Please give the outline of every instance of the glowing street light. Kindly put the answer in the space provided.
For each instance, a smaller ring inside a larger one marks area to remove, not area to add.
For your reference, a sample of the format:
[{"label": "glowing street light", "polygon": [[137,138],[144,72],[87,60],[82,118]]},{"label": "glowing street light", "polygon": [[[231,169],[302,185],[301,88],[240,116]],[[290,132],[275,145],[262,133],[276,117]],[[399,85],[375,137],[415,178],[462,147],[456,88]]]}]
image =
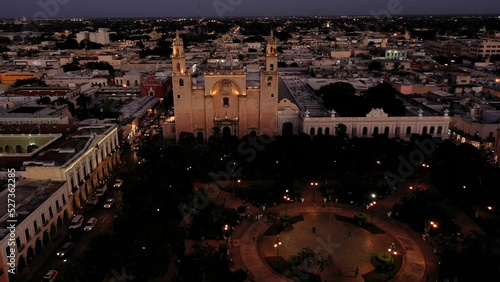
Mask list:
[{"label": "glowing street light", "polygon": [[279,272],[279,248],[282,244],[282,243],[279,239],[279,235],[277,235],[277,239],[275,244],[274,245],[275,249],[276,247],[277,253],[277,266]]},{"label": "glowing street light", "polygon": [[315,190],[314,186],[318,186],[318,183],[316,182],[311,182],[310,185],[312,186],[313,192],[313,203],[315,200],[314,198],[315,194]]},{"label": "glowing street light", "polygon": [[[374,202],[370,203],[370,207],[372,208],[371,223],[371,225],[373,225],[374,209],[375,204],[376,206],[376,201],[372,201]],[[375,194],[371,194],[371,197],[375,199],[376,197],[376,195]]]}]

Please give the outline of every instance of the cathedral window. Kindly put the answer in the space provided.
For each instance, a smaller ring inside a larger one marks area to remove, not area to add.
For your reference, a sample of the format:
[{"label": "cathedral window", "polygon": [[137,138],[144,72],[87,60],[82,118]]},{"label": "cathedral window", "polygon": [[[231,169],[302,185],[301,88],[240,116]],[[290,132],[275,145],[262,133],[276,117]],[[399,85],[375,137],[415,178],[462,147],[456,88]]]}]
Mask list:
[{"label": "cathedral window", "polygon": [[180,63],[177,63],[177,71],[180,71]]},{"label": "cathedral window", "polygon": [[183,79],[180,79],[179,82],[179,86],[182,87],[184,86],[184,82]]},{"label": "cathedral window", "polygon": [[272,64],[270,64],[270,69],[271,71],[274,70],[274,65]]}]

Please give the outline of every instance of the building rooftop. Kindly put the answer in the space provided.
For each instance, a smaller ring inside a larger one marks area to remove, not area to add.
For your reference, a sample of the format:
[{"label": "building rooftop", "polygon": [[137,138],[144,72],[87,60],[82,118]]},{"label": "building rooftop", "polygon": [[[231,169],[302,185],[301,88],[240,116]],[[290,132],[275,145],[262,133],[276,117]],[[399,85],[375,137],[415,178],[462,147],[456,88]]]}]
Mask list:
[{"label": "building rooftop", "polygon": [[[16,202],[17,226],[34,211],[59,189],[66,183],[66,182],[46,180],[34,180],[25,179],[16,181],[15,202]],[[0,207],[0,239],[2,239],[10,232],[5,228],[11,224],[7,220],[11,218],[7,212],[7,204],[2,204]],[[3,203],[8,203],[8,182],[4,180],[0,184],[0,201]]]}]

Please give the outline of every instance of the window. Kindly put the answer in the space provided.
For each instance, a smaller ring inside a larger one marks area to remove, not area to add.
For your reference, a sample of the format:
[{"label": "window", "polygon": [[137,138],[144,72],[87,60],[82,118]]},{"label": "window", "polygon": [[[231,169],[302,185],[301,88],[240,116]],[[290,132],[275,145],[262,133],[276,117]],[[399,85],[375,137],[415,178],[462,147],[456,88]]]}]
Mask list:
[{"label": "window", "polygon": [[62,194],[62,200],[64,206],[66,203],[66,199],[65,194]]},{"label": "window", "polygon": [[270,64],[270,69],[271,71],[274,70],[274,65],[272,64]]},{"label": "window", "polygon": [[52,207],[49,207],[49,214],[50,218],[53,218],[53,214]]},{"label": "window", "polygon": [[180,95],[177,95],[177,98],[180,99]]},{"label": "window", "polygon": [[25,230],[26,241],[29,241],[30,239],[30,235],[29,230],[27,227]]},{"label": "window", "polygon": [[180,63],[177,63],[176,67],[178,72],[180,72]]},{"label": "window", "polygon": [[274,98],[274,94],[271,94],[271,98]]},{"label": "window", "polygon": [[45,217],[45,215],[43,212],[41,216],[42,220],[42,222],[44,225],[46,221]]},{"label": "window", "polygon": [[229,98],[223,98],[223,106],[225,107],[229,107]]},{"label": "window", "polygon": [[56,208],[58,211],[60,207],[59,202],[57,199],[55,203],[56,203]]},{"label": "window", "polygon": [[36,220],[35,219],[34,224],[33,222],[35,233],[38,229],[38,225]]},{"label": "window", "polygon": [[179,82],[179,86],[182,87],[184,86],[184,82],[183,79],[180,79]]}]

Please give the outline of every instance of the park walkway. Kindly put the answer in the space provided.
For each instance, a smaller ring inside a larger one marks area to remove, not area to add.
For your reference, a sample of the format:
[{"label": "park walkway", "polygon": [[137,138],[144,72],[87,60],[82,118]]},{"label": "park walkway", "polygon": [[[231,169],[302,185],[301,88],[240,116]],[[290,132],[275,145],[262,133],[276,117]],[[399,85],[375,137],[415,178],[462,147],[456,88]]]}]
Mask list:
[{"label": "park walkway", "polygon": [[[254,215],[265,213],[258,208],[251,205],[250,212],[252,216],[238,225],[232,235],[233,241],[238,243],[231,245],[230,251],[233,255],[234,263],[232,270],[242,269],[249,272],[249,279],[256,281],[290,281],[277,273],[263,260],[262,241],[262,236],[269,226],[264,220],[254,222]],[[380,204],[384,203],[374,215],[373,223],[378,227],[394,237],[401,245],[408,248],[401,270],[392,281],[423,281],[426,273],[426,260],[419,245],[426,247],[425,243],[417,245],[418,235],[407,233],[414,232],[393,218],[387,218],[385,209],[391,207],[400,197],[395,193],[388,198],[387,204],[381,199]],[[303,189],[302,194],[306,200],[302,203],[288,204],[289,214],[296,215],[307,213],[325,213],[332,212],[336,214],[351,217],[358,212],[366,212],[364,208],[334,203],[332,207],[322,208],[319,201],[313,202],[309,189]],[[231,208],[236,208],[242,205],[249,205],[238,198],[223,190],[219,190],[219,194],[209,200],[217,204],[224,204]],[[334,281],[362,281],[362,275],[356,277],[345,275],[347,277],[337,277]],[[265,212],[277,211],[282,213],[285,207],[283,205],[276,207],[269,207]],[[435,256],[429,247],[427,245],[427,255]],[[206,185],[200,184],[197,188],[206,187]],[[220,242],[210,242],[210,244],[216,245]],[[257,242],[253,242],[255,237]]]}]

